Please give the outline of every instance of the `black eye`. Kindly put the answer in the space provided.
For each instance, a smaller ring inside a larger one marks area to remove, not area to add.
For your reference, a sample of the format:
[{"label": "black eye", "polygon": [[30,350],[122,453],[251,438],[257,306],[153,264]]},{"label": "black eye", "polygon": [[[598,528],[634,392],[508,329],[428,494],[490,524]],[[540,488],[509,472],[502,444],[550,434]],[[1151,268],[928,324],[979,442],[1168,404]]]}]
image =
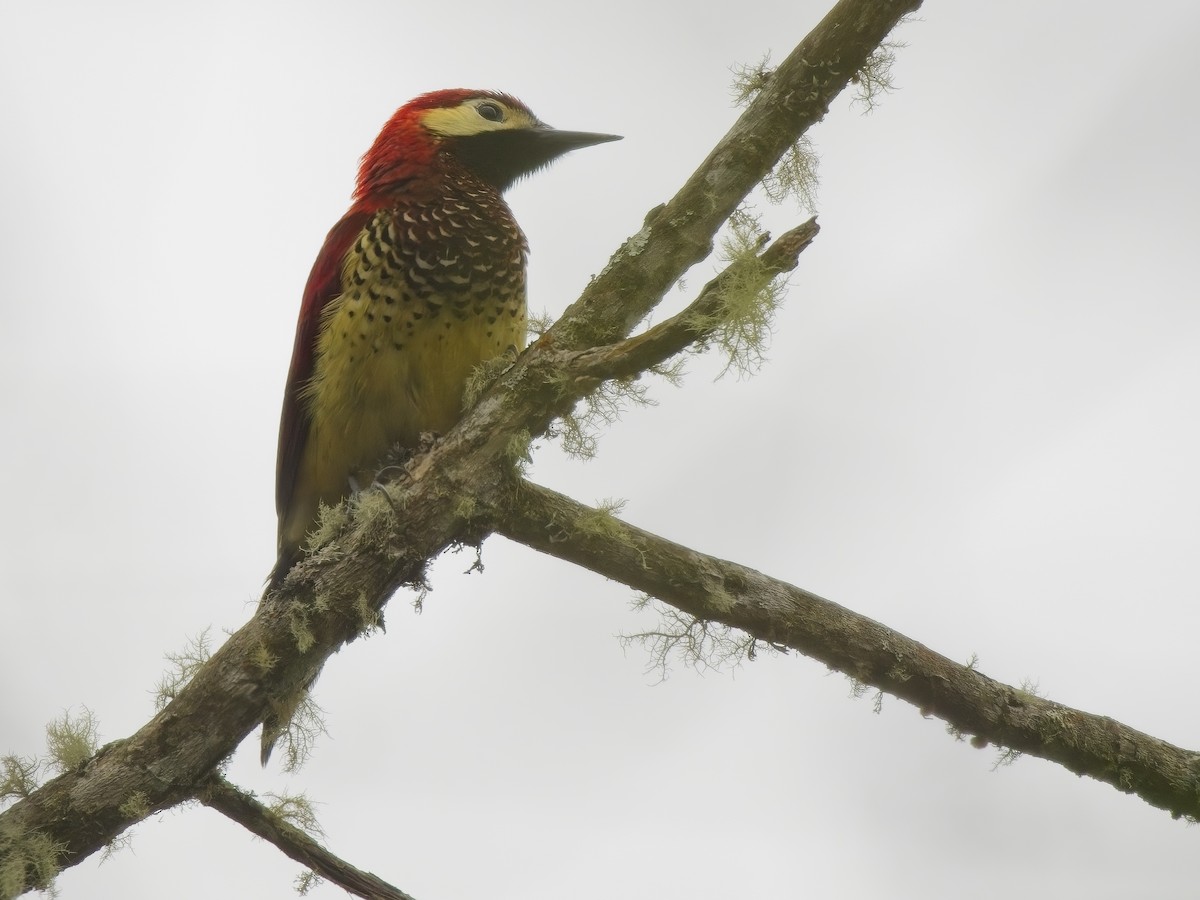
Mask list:
[{"label": "black eye", "polygon": [[501,109],[497,104],[489,102],[485,102],[477,105],[477,111],[480,116],[485,119],[492,122],[501,122],[503,119],[503,113]]}]

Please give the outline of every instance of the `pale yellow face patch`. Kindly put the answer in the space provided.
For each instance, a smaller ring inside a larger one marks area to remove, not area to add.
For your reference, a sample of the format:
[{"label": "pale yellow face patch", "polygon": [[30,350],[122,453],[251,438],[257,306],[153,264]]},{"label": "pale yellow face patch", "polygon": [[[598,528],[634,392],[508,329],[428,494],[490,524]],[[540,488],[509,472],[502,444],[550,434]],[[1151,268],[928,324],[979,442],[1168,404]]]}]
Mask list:
[{"label": "pale yellow face patch", "polygon": [[423,124],[433,134],[446,137],[463,137],[498,131],[527,129],[541,126],[540,122],[525,110],[515,109],[499,100],[488,97],[478,97],[467,100],[457,107],[430,109],[420,117]]}]

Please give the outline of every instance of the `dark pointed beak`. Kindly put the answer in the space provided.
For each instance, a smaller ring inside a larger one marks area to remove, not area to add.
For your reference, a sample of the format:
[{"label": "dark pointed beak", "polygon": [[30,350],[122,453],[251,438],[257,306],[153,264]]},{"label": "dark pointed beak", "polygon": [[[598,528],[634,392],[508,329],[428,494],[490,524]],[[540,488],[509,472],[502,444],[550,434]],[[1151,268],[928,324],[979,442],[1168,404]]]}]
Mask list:
[{"label": "dark pointed beak", "polygon": [[457,139],[456,154],[463,163],[486,181],[503,191],[520,178],[545,166],[555,159],[573,150],[606,142],[620,140],[621,136],[596,133],[557,130],[545,125],[535,127],[487,132]]},{"label": "dark pointed beak", "polygon": [[555,148],[558,153],[563,153],[580,148],[623,139],[622,135],[560,130],[547,126],[530,132],[537,135],[538,142]]}]

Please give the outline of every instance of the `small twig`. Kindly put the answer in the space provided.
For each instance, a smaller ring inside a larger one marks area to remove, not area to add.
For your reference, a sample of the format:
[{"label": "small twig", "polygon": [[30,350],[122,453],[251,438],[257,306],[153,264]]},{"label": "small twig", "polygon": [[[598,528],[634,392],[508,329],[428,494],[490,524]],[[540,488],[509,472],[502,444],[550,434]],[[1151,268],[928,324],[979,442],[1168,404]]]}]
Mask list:
[{"label": "small twig", "polygon": [[219,776],[213,776],[204,786],[196,799],[242,825],[251,832],[276,846],[285,854],[351,894],[371,900],[415,900],[411,896],[374,875],[357,868],[327,850],[302,830],[283,820],[251,795]]},{"label": "small twig", "polygon": [[[684,310],[639,334],[615,343],[583,350],[574,355],[568,364],[573,374],[584,377],[617,378],[634,376],[682,351],[690,345],[711,335],[719,326],[718,311],[731,284],[737,280],[746,263],[739,261],[733,263],[705,285],[697,297]],[[799,254],[811,244],[820,230],[815,216],[782,235],[756,258],[764,275],[777,276],[796,269]]]}]

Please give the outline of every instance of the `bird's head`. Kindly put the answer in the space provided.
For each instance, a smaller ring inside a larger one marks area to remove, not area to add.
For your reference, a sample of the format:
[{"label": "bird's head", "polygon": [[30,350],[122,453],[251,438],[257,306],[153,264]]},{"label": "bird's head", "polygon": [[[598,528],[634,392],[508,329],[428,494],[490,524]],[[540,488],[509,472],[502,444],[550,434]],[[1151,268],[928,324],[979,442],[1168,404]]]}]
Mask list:
[{"label": "bird's head", "polygon": [[483,180],[503,191],[520,178],[548,165],[554,159],[574,149],[621,139],[617,135],[557,130],[540,121],[520,100],[499,92],[452,89],[423,94],[398,109],[385,125],[361,163],[355,196],[360,199],[400,181],[419,176],[435,169],[440,154],[448,153]]}]

